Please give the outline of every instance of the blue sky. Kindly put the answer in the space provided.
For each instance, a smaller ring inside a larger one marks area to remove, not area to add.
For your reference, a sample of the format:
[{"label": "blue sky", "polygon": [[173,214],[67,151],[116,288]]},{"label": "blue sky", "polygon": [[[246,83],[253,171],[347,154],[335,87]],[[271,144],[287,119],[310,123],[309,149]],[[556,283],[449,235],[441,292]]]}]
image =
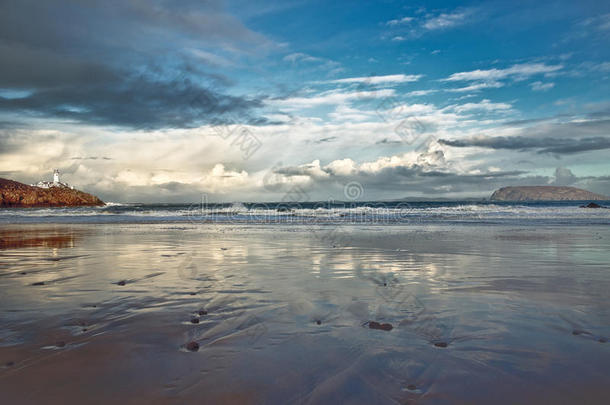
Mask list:
[{"label": "blue sky", "polygon": [[65,0],[40,3],[28,0],[4,2],[0,24],[0,175],[27,182],[46,177],[58,166],[67,181],[112,201],[194,201],[204,194],[217,201],[263,201],[286,199],[296,189],[308,200],[344,199],[345,184],[359,182],[367,199],[486,196],[501,185],[571,185],[610,195],[610,97],[610,5],[599,2],[497,2],[299,1],[265,2],[235,1],[94,1],[83,4]]}]

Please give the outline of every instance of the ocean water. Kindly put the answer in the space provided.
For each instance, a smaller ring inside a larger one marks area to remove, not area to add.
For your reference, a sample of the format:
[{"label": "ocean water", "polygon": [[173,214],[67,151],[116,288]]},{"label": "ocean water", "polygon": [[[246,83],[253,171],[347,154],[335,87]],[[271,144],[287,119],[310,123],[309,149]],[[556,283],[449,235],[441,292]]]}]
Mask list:
[{"label": "ocean water", "polygon": [[[167,222],[206,223],[300,224],[365,223],[374,224],[455,224],[459,223],[480,224],[527,224],[610,225],[610,209],[585,209],[580,207],[589,201],[549,202],[473,202],[469,201],[423,202],[390,201],[386,202],[332,202],[220,203],[166,204],[128,204],[110,203],[103,207],[8,209],[0,210],[0,224],[23,223],[162,223]],[[610,207],[610,201],[598,203]]]},{"label": "ocean water", "polygon": [[[0,210],[0,391],[3,403],[36,404],[94,403],[157,404],[212,403],[235,404],[363,404],[491,404],[606,404],[610,380],[610,210],[579,208],[580,203],[495,204],[466,202],[392,203],[380,207],[364,204],[264,206],[251,204],[185,205],[112,205],[102,208]],[[392,330],[371,329],[372,322],[392,324]],[[197,352],[186,349],[190,342],[197,342]]]}]

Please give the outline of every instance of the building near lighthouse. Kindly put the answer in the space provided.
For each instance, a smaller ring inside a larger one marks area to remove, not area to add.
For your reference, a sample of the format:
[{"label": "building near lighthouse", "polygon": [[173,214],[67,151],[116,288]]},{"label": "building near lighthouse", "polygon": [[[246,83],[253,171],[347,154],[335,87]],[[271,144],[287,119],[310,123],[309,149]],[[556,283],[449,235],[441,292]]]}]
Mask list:
[{"label": "building near lighthouse", "polygon": [[58,169],[55,169],[53,175],[53,180],[52,182],[46,181],[38,181],[40,182],[34,184],[30,184],[31,186],[48,189],[48,188],[55,187],[63,187],[73,189],[73,186],[71,186],[67,183],[64,183],[60,181],[60,174]]}]

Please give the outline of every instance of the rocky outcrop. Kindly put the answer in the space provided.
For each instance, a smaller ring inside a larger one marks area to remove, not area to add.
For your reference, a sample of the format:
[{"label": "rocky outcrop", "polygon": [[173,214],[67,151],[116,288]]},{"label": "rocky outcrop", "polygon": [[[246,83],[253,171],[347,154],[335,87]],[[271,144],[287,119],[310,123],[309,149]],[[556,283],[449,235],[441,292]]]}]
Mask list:
[{"label": "rocky outcrop", "polygon": [[580,208],[590,208],[594,209],[603,208],[607,208],[592,202],[588,204],[580,206]]},{"label": "rocky outcrop", "polygon": [[519,187],[505,187],[495,191],[489,199],[499,201],[566,201],[570,200],[574,201],[597,200],[609,200],[610,198],[584,190],[572,187],[546,186],[523,186]]},{"label": "rocky outcrop", "polygon": [[31,186],[14,181],[0,178],[0,207],[57,207],[80,206],[101,206],[106,204],[97,197],[84,192],[66,187],[52,187],[47,189]]}]

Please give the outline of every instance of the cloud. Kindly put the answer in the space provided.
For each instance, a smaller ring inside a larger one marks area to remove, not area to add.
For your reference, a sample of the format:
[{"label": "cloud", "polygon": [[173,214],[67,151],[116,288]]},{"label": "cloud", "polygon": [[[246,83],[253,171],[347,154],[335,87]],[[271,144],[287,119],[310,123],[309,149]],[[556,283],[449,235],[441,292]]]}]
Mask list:
[{"label": "cloud", "polygon": [[346,83],[358,83],[374,85],[377,84],[400,83],[404,83],[413,82],[417,81],[424,76],[420,74],[413,74],[409,75],[401,74],[396,74],[394,75],[369,76],[346,78],[339,79],[328,81],[328,83],[337,83],[341,84]]},{"label": "cloud", "polygon": [[472,22],[477,10],[472,7],[467,9],[458,9],[450,12],[432,13],[427,13],[418,17],[408,16],[390,20],[384,24],[389,27],[389,33],[384,34],[384,37],[396,42],[406,41],[411,38],[416,38],[428,33],[442,31],[457,27]]},{"label": "cloud", "polygon": [[467,11],[459,11],[451,13],[442,13],[436,16],[431,17],[426,20],[422,25],[425,29],[430,30],[438,30],[450,28],[458,26],[466,23],[468,19],[472,14],[472,9]]},{"label": "cloud", "polygon": [[[141,128],[169,128],[192,127],[212,120],[227,121],[239,116],[245,123],[257,119],[255,110],[261,102],[234,93],[227,89],[231,82],[221,74],[210,72],[213,67],[233,65],[241,58],[255,57],[274,46],[264,36],[250,30],[238,20],[224,11],[218,2],[172,4],[164,1],[141,2],[91,0],[83,4],[65,0],[42,4],[29,0],[4,4],[0,24],[0,87],[15,94],[26,92],[23,97],[0,97],[0,112],[30,117],[46,117],[92,124]],[[209,52],[208,47],[222,48],[222,55]],[[36,26],[31,30],[23,30],[23,26]]]},{"label": "cloud", "polygon": [[477,70],[455,73],[442,80],[447,82],[460,81],[494,81],[509,78],[516,80],[523,80],[534,75],[555,72],[563,68],[563,65],[549,65],[542,63],[527,63],[523,64],[517,64],[505,69],[496,69],[496,68],[484,70],[477,69]]},{"label": "cloud", "polygon": [[236,66],[236,62],[220,55],[200,49],[191,50],[192,54],[199,58],[208,64],[213,66],[226,67],[232,67]]},{"label": "cloud", "polygon": [[327,76],[334,76],[344,71],[339,62],[325,58],[313,56],[302,52],[294,52],[283,57],[282,61],[290,63],[294,66],[298,66],[302,69],[306,67],[313,69],[325,71]]},{"label": "cloud", "polygon": [[560,186],[569,186],[577,182],[578,178],[573,174],[571,170],[563,167],[558,167],[555,171],[555,175],[552,184]]},{"label": "cloud", "polygon": [[303,108],[311,108],[322,105],[342,104],[348,101],[381,98],[393,96],[396,92],[392,89],[379,89],[381,90],[367,91],[357,91],[345,92],[333,90],[334,91],[325,92],[315,96],[309,97],[292,97],[281,99],[271,99],[266,101],[267,105],[293,110]]},{"label": "cloud", "polygon": [[589,18],[583,21],[581,25],[588,27],[592,27],[599,31],[610,31],[610,13],[604,14]]},{"label": "cloud", "polygon": [[[491,88],[499,88],[505,85],[505,80],[520,81],[528,79],[529,77],[542,74],[549,75],[562,69],[564,65],[548,65],[544,63],[526,63],[522,64],[516,64],[510,67],[502,69],[495,68],[484,70],[480,69],[469,71],[454,73],[440,81],[449,83],[460,82],[471,82],[467,85],[462,87],[445,89],[451,92],[471,92]],[[534,90],[541,91],[550,89],[555,84],[549,83],[536,82],[536,84],[530,84]]]},{"label": "cloud", "polygon": [[395,26],[409,23],[413,21],[415,17],[411,17],[407,16],[408,17],[403,17],[398,19],[394,19],[387,22],[386,21],[386,25],[391,26]]},{"label": "cloud", "polygon": [[259,100],[227,95],[195,83],[186,77],[180,77],[168,82],[155,82],[146,77],[138,77],[131,81],[119,80],[112,80],[79,86],[64,86],[47,89],[41,89],[26,97],[18,99],[8,99],[0,98],[0,111],[16,113],[32,114],[100,125],[120,126],[149,129],[164,128],[187,128],[213,122],[249,122],[253,117],[251,112],[263,104]]},{"label": "cloud", "polygon": [[573,154],[590,151],[610,149],[610,138],[602,136],[576,139],[572,138],[535,138],[523,136],[504,137],[504,136],[491,137],[481,136],[476,136],[465,139],[455,140],[440,139],[438,142],[444,145],[455,147],[478,147],[492,149],[500,149],[524,151],[532,150],[538,153],[563,154]]},{"label": "cloud", "polygon": [[599,62],[601,63],[594,64],[590,64],[587,66],[590,70],[600,72],[610,72],[610,62]]},{"label": "cloud", "polygon": [[463,87],[446,89],[447,91],[452,92],[456,92],[460,93],[465,92],[475,92],[479,91],[483,89],[494,88],[500,88],[504,86],[504,84],[500,82],[496,81],[489,81],[491,82],[486,82],[474,83]]},{"label": "cloud", "polygon": [[547,91],[551,89],[556,85],[552,82],[544,83],[540,81],[537,81],[535,82],[530,83],[530,87],[531,87],[533,91]]},{"label": "cloud", "polygon": [[457,112],[461,113],[479,110],[488,111],[488,112],[495,111],[507,111],[512,109],[512,105],[507,103],[494,103],[487,99],[483,99],[483,100],[477,103],[466,103],[447,107],[448,109],[452,109]]},{"label": "cloud", "polygon": [[283,57],[283,60],[295,64],[293,63],[304,62],[317,62],[322,61],[322,59],[317,57],[312,56],[304,53],[292,53]]},{"label": "cloud", "polygon": [[427,90],[417,90],[406,93],[406,96],[414,97],[425,96],[437,92],[437,90],[431,89]]},{"label": "cloud", "polygon": [[419,152],[414,151],[396,155],[379,157],[375,160],[358,163],[349,158],[334,160],[323,166],[318,159],[308,164],[275,169],[273,176],[269,176],[274,186],[289,190],[291,186],[297,185],[311,196],[315,197],[320,195],[316,190],[326,190],[342,196],[342,187],[352,180],[361,184],[368,195],[374,195],[380,198],[391,198],[422,195],[426,196],[451,194],[456,195],[488,195],[495,189],[506,184],[540,184],[548,181],[547,177],[523,177],[526,172],[519,170],[504,171],[500,170],[487,171],[473,170],[466,170],[456,167],[446,160],[445,154],[438,144],[430,143],[427,149]]}]

